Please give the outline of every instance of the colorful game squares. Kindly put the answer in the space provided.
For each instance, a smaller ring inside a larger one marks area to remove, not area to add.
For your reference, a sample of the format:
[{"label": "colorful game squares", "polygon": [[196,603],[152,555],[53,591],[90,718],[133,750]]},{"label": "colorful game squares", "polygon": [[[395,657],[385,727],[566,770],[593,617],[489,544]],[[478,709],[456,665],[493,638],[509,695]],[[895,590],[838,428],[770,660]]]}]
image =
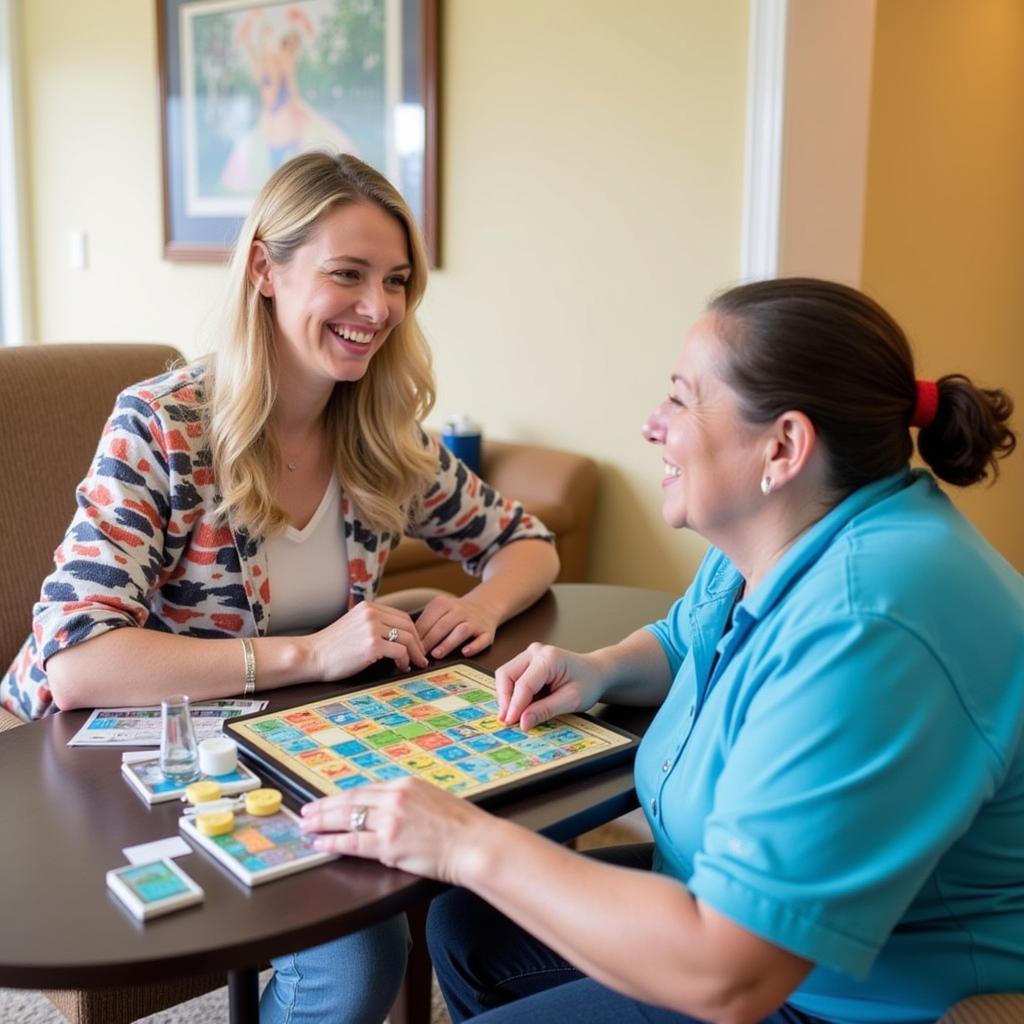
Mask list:
[{"label": "colorful game squares", "polygon": [[412,740],[424,735],[432,731],[429,726],[418,722],[410,722],[409,724],[401,726],[395,728],[394,733],[403,739]]},{"label": "colorful game squares", "polygon": [[372,769],[388,763],[388,759],[380,754],[373,752],[356,755],[351,759],[353,763],[364,769]]},{"label": "colorful game squares", "polygon": [[488,752],[485,756],[491,759],[500,765],[505,766],[512,764],[522,763],[529,759],[519,751],[512,748],[502,746],[492,751]]},{"label": "colorful game squares", "polygon": [[250,735],[255,743],[320,793],[415,775],[450,792],[471,796],[541,772],[554,761],[565,763],[630,742],[612,731],[578,716],[564,716],[527,731],[499,720],[493,679],[471,666],[459,664],[338,696],[252,721]]},{"label": "colorful game squares", "polygon": [[409,693],[415,696],[421,701],[432,701],[436,698],[440,698],[445,696],[445,692],[436,686],[424,682],[410,681],[403,684],[403,688]]},{"label": "colorful game squares", "polygon": [[406,712],[410,717],[418,720],[425,719],[435,716],[441,713],[432,703],[427,703],[408,708]]},{"label": "colorful game squares", "polygon": [[525,742],[529,738],[527,733],[519,729],[513,728],[503,728],[493,734],[495,738],[505,743],[519,745]]},{"label": "colorful game squares", "polygon": [[460,709],[464,709],[470,706],[463,698],[457,696],[449,695],[430,701],[440,712],[451,713]]},{"label": "colorful game squares", "polygon": [[368,783],[372,781],[366,774],[357,774],[338,779],[335,784],[340,789],[345,790],[357,787]]},{"label": "colorful game squares", "polygon": [[458,719],[448,714],[440,714],[427,719],[425,723],[436,729],[441,729],[458,726],[460,724]]},{"label": "colorful game squares", "polygon": [[380,749],[394,744],[400,741],[403,737],[399,732],[391,730],[384,730],[364,737],[369,745],[376,749]]},{"label": "colorful game squares", "polygon": [[465,691],[461,695],[464,700],[471,704],[478,704],[489,700],[492,696],[488,691],[480,689]]},{"label": "colorful game squares", "polygon": [[355,754],[359,753],[368,749],[366,744],[357,740],[350,739],[343,743],[334,745],[331,749],[343,757],[350,757]]},{"label": "colorful game squares", "polygon": [[425,750],[434,750],[452,743],[451,739],[439,733],[429,733],[420,737],[416,738],[413,742],[418,746]]},{"label": "colorful game squares", "polygon": [[470,752],[464,748],[454,744],[441,747],[437,749],[438,756],[448,762],[454,762],[466,757],[470,756]]},{"label": "colorful game squares", "polygon": [[479,753],[487,752],[501,746],[500,741],[489,735],[480,735],[478,734],[468,738],[464,741],[466,746]]},{"label": "colorful game squares", "polygon": [[323,746],[333,746],[346,741],[350,738],[348,733],[344,729],[335,727],[321,730],[310,736]]}]

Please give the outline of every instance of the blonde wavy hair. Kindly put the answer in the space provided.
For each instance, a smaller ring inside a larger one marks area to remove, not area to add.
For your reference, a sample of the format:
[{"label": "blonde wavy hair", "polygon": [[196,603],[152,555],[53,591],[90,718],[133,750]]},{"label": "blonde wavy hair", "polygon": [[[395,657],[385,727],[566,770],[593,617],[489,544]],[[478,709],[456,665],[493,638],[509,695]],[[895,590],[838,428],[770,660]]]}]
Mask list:
[{"label": "blonde wavy hair", "polygon": [[287,519],[273,497],[282,459],[269,419],[276,397],[277,362],[273,305],[250,281],[247,264],[254,241],[263,242],[274,264],[286,264],[318,228],[326,213],[353,202],[372,202],[401,222],[407,239],[411,265],[406,291],[407,310],[403,321],[394,328],[360,380],[336,384],[324,416],[342,488],[369,527],[383,533],[401,533],[407,522],[409,504],[426,486],[434,471],[435,457],[425,446],[419,423],[434,405],[435,387],[429,350],[414,315],[426,285],[427,263],[425,249],[410,209],[395,188],[378,172],[351,155],[310,152],[288,161],[266,182],[244,224],[230,264],[225,326],[217,349],[207,360],[204,411],[208,423],[213,470],[221,499],[214,513],[255,536],[271,536],[287,527]]}]

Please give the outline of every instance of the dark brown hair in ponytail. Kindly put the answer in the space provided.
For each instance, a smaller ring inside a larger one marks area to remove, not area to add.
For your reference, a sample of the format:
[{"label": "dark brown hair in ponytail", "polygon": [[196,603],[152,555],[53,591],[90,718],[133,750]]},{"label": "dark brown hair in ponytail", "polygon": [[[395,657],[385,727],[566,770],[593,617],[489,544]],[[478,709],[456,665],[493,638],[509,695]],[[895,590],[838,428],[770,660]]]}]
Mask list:
[{"label": "dark brown hair in ponytail", "polygon": [[[783,278],[737,286],[717,296],[709,305],[726,348],[722,376],[739,397],[742,414],[752,423],[766,423],[789,410],[800,410],[812,421],[828,452],[830,487],[841,497],[908,464],[913,448],[909,429],[917,397],[912,355],[903,330],[881,306],[857,290],[840,284],[809,278]],[[940,479],[964,487],[997,472],[996,460],[1009,454],[1015,448],[1015,436],[1006,424],[1014,408],[1011,398],[1001,390],[979,389],[961,374],[940,378],[938,410],[933,422],[919,432],[920,455]]]}]

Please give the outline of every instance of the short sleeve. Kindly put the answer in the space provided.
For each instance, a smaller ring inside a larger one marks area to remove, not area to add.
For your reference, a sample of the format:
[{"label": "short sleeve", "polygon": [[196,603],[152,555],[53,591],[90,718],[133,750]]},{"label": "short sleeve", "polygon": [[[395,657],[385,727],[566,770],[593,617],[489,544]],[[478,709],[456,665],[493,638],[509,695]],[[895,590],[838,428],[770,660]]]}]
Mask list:
[{"label": "short sleeve", "polygon": [[689,593],[674,602],[664,618],[645,627],[659,642],[669,662],[671,678],[675,678],[679,671],[690,647],[688,620],[688,609],[690,602]]},{"label": "short sleeve", "polygon": [[842,619],[792,634],[785,649],[762,663],[763,678],[751,682],[749,705],[736,714],[728,753],[689,882],[691,891],[718,911],[770,941],[817,962],[862,977],[942,855],[966,829],[980,805],[995,789],[999,760],[974,727],[943,668],[925,644],[906,629],[882,617],[858,619]]},{"label": "short sleeve", "polygon": [[434,480],[418,502],[408,531],[410,535],[422,540],[434,551],[444,557],[461,562],[468,573],[479,577],[488,560],[505,545],[522,539],[539,539],[554,543],[554,535],[535,517],[526,512],[520,503],[497,492],[435,440],[425,435],[427,443],[437,455],[437,468]]}]

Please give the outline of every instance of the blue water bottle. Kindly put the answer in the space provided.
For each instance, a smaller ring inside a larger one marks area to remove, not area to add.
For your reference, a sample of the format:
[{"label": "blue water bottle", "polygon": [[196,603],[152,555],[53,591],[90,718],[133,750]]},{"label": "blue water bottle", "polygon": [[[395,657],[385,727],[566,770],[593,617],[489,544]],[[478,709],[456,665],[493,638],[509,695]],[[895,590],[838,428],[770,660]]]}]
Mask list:
[{"label": "blue water bottle", "polygon": [[481,427],[469,417],[463,414],[458,414],[447,419],[444,425],[441,437],[444,446],[461,460],[475,473],[479,475],[481,471]]}]

